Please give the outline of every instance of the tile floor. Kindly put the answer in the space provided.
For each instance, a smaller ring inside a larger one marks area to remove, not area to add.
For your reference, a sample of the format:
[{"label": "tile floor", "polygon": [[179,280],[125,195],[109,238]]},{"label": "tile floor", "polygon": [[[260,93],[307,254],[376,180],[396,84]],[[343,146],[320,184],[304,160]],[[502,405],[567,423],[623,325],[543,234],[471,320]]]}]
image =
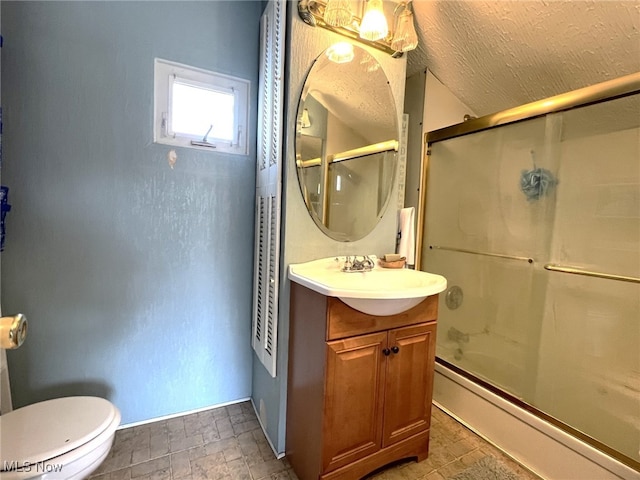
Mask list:
[{"label": "tile floor", "polygon": [[[109,455],[90,479],[98,480],[298,480],[286,459],[276,459],[258,423],[253,407],[249,401],[194,414],[117,431],[115,441]],[[407,461],[372,474],[367,480],[445,480],[461,472],[486,455],[495,457],[523,480],[538,480],[540,479],[507,457],[498,450],[434,406],[433,411],[429,458],[423,462]]]}]

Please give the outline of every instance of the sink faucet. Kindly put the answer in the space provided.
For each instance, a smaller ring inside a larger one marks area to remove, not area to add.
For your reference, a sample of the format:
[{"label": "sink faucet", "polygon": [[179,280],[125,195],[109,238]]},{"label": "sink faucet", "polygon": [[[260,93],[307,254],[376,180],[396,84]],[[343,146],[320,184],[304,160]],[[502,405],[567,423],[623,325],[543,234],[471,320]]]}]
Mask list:
[{"label": "sink faucet", "polygon": [[342,272],[367,272],[371,271],[374,267],[374,261],[368,256],[362,256],[362,260],[358,260],[357,256],[353,256],[353,261],[350,256],[346,256],[345,262],[342,268]]}]

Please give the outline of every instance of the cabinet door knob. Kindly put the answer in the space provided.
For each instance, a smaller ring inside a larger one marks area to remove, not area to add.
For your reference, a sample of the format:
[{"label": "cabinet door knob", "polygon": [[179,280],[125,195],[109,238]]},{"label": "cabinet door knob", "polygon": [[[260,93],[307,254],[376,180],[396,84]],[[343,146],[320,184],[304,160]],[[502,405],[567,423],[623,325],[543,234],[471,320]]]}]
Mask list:
[{"label": "cabinet door knob", "polygon": [[397,354],[399,351],[399,347],[397,346],[393,346],[391,349],[391,351],[395,354]]},{"label": "cabinet door knob", "polygon": [[389,356],[391,352],[391,350],[387,348],[384,348],[382,351],[382,352],[385,356]]}]

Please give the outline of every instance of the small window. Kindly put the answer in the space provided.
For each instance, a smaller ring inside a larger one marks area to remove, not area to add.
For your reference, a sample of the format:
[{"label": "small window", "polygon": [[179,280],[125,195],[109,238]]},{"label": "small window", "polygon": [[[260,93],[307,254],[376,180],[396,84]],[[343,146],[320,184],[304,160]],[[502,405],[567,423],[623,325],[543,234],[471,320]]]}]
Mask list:
[{"label": "small window", "polygon": [[155,58],[154,81],[155,91],[154,126],[154,142],[221,152],[248,155],[247,133],[248,129],[248,99],[250,82],[245,80]]}]

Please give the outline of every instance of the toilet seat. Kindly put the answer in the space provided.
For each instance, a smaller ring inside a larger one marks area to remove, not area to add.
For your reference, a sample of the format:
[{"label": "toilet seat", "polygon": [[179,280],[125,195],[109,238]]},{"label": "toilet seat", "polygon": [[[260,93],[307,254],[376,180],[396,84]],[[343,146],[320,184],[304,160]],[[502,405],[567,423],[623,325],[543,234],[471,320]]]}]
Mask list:
[{"label": "toilet seat", "polygon": [[90,442],[112,426],[115,420],[119,423],[120,415],[117,409],[107,400],[96,397],[66,397],[41,402],[17,409],[0,417],[0,441],[1,447],[0,471],[8,468],[45,462],[65,454]]}]

